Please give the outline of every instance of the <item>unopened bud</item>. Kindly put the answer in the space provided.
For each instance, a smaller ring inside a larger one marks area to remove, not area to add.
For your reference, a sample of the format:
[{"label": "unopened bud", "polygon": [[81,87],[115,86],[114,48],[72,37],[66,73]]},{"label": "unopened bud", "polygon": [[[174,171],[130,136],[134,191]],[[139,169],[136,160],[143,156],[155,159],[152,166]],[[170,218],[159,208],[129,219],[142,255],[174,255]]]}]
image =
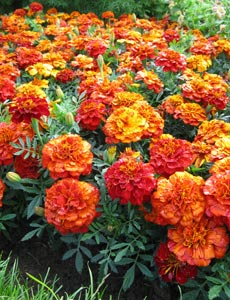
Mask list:
[{"label": "unopened bud", "polygon": [[67,126],[72,126],[74,122],[74,117],[72,113],[71,112],[67,112],[65,116],[65,122]]},{"label": "unopened bud", "polygon": [[57,86],[56,91],[56,96],[57,94],[58,98],[63,99],[64,98],[64,94],[61,88],[59,87],[61,86]]},{"label": "unopened bud", "polygon": [[109,164],[112,164],[114,162],[116,155],[116,146],[110,146],[107,151],[107,159]]},{"label": "unopened bud", "polygon": [[111,232],[114,230],[114,226],[110,225],[108,225],[107,228],[108,231]]},{"label": "unopened bud", "polygon": [[136,14],[134,12],[132,15],[132,19],[135,24],[137,19],[136,17]]},{"label": "unopened bud", "polygon": [[34,213],[37,215],[42,217],[43,215],[44,217],[44,208],[39,206],[36,206],[34,209]]},{"label": "unopened bud", "polygon": [[6,177],[10,182],[21,182],[21,178],[17,173],[13,172],[9,171],[11,172],[7,172]]}]

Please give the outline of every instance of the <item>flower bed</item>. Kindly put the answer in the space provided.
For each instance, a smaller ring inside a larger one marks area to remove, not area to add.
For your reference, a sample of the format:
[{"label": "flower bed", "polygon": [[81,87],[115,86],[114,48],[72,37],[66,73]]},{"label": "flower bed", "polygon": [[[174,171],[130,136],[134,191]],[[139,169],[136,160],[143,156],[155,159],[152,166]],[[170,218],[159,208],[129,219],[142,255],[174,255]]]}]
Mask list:
[{"label": "flower bed", "polygon": [[[24,242],[34,236],[40,237],[44,232],[48,233],[50,243],[65,243],[69,248],[62,259],[75,256],[76,268],[81,273],[85,257],[99,266],[99,278],[110,272],[119,273],[120,266],[127,268],[121,289],[126,290],[131,287],[138,269],[150,282],[159,277],[164,281],[177,283],[184,300],[192,296],[201,299],[212,299],[217,296],[225,297],[230,295],[229,282],[230,178],[230,146],[229,69],[230,41],[223,36],[218,35],[206,37],[198,30],[188,30],[166,17],[162,20],[138,18],[134,15],[123,15],[116,19],[111,11],[103,12],[101,20],[94,13],[82,14],[76,11],[70,14],[57,12],[54,8],[44,12],[41,4],[34,2],[26,9],[17,9],[12,14],[1,16],[0,49],[0,114],[1,213],[2,231],[7,237],[19,222],[30,223],[32,230],[23,237]],[[96,254],[91,251],[93,245],[98,250]]]}]

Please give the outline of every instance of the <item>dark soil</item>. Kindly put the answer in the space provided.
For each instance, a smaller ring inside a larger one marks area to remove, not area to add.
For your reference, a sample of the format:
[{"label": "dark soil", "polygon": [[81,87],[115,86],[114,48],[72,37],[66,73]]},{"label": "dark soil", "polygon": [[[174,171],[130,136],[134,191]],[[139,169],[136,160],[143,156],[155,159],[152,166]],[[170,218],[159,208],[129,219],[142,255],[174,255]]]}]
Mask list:
[{"label": "dark soil", "polygon": [[[0,242],[0,248],[2,251],[2,257],[5,258],[10,255],[12,263],[16,257],[17,258],[21,276],[23,281],[27,277],[26,272],[40,279],[46,275],[49,267],[49,279],[52,280],[57,275],[58,279],[56,287],[63,286],[59,293],[63,295],[66,293],[71,294],[80,287],[89,285],[89,274],[86,266],[81,275],[75,270],[74,259],[62,260],[63,253],[67,250],[62,248],[57,251],[52,249],[44,238],[42,239],[35,238],[25,242],[21,242],[21,237],[15,232],[11,242],[2,236]],[[153,282],[145,282],[143,275],[139,274],[135,277],[135,281],[131,288],[125,293],[123,292],[118,298],[119,291],[122,284],[122,272],[118,274],[111,274],[106,280],[106,291],[102,300],[109,300],[109,296],[112,295],[112,300],[174,300],[178,299],[177,291],[175,287],[162,284],[158,279]],[[90,268],[94,274],[94,280],[96,283],[97,277],[97,266],[93,264],[90,264]]]}]

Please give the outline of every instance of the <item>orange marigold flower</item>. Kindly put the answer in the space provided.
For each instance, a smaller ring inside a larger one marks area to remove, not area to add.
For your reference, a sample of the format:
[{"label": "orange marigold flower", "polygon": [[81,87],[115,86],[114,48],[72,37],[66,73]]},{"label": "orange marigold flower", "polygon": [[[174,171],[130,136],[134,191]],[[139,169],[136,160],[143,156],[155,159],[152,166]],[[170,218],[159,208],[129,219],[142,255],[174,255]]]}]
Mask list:
[{"label": "orange marigold flower", "polygon": [[174,39],[177,43],[180,39],[180,36],[177,30],[170,28],[169,28],[165,30],[163,34],[163,36],[168,43],[174,41]]},{"label": "orange marigold flower", "polygon": [[207,211],[208,215],[221,216],[228,217],[229,219],[230,215],[230,171],[228,168],[225,172],[219,173],[215,173],[210,177],[206,180],[204,188],[204,194],[206,195],[207,205]]},{"label": "orange marigold flower", "polygon": [[102,18],[105,19],[114,18],[114,13],[111,11],[106,11],[102,13]]},{"label": "orange marigold flower", "polygon": [[87,53],[88,52],[91,57],[97,58],[99,54],[103,55],[107,49],[108,46],[105,43],[102,39],[90,39],[86,46]]},{"label": "orange marigold flower", "polygon": [[107,113],[106,107],[105,104],[96,99],[89,99],[82,101],[77,111],[75,119],[83,129],[94,130],[98,128],[102,121],[106,121],[105,117]]},{"label": "orange marigold flower", "polygon": [[50,188],[46,189],[45,208],[45,217],[48,223],[53,224],[58,231],[62,234],[75,233],[83,233],[87,231],[89,226],[97,215],[96,208],[99,201],[100,194],[98,189],[90,183],[78,181],[77,179],[69,178],[65,178],[60,180],[55,183]]},{"label": "orange marigold flower", "polygon": [[211,89],[211,88],[210,84],[201,78],[194,78],[181,85],[182,89],[182,96],[189,99],[197,102],[201,102],[202,104],[207,105],[207,99],[206,101],[207,96]]},{"label": "orange marigold flower", "polygon": [[201,177],[192,175],[187,172],[176,172],[168,178],[170,179],[162,178],[159,179],[157,185],[157,190],[153,193],[151,202],[154,209],[165,219],[167,224],[173,224],[171,225],[181,224],[182,226],[186,226],[190,225],[194,221],[199,222],[203,215],[205,210],[205,198],[203,193],[204,179]]},{"label": "orange marigold flower", "polygon": [[191,145],[192,152],[193,152],[195,157],[194,160],[193,164],[197,167],[200,167],[204,162],[208,162],[209,160],[209,156],[211,152],[212,148],[212,145],[205,143],[207,142],[199,141],[193,141]]},{"label": "orange marigold flower", "polygon": [[177,72],[182,71],[186,69],[186,56],[175,51],[171,49],[165,49],[159,53],[155,61],[155,63],[157,66],[161,66],[163,69],[163,71],[168,72],[168,71],[173,72]]},{"label": "orange marigold flower", "polygon": [[33,95],[24,95],[16,97],[15,97],[9,106],[9,111],[12,115],[12,121],[16,123],[19,123],[23,121],[27,123],[30,123],[32,118],[39,119],[43,116],[49,116],[49,108],[47,100]]},{"label": "orange marigold flower", "polygon": [[140,205],[144,202],[150,199],[151,194],[156,185],[156,180],[154,177],[154,171],[152,166],[148,163],[144,163],[138,159],[132,156],[125,155],[123,156],[111,166],[107,170],[104,176],[106,185],[108,192],[109,196],[113,199],[119,198],[121,204],[126,204],[130,202],[134,205]]},{"label": "orange marigold flower", "polygon": [[90,173],[92,168],[92,163],[93,155],[90,150],[91,146],[88,142],[82,139],[79,135],[73,134],[66,134],[50,140],[47,144],[45,144],[42,150],[42,164],[43,168],[47,168],[50,172],[50,176],[54,179],[69,177],[69,176],[78,178],[81,175],[86,175]]},{"label": "orange marigold flower", "polygon": [[202,122],[206,120],[207,120],[207,118],[205,110],[199,104],[195,103],[183,103],[175,108],[175,110],[173,116],[176,119],[182,119],[185,124],[189,124],[193,126],[197,126]]},{"label": "orange marigold flower", "polygon": [[193,55],[187,58],[187,67],[193,69],[193,70],[197,70],[199,72],[203,72],[207,70],[212,64],[212,61],[210,56],[208,55],[204,55],[200,54],[198,55]]},{"label": "orange marigold flower", "polygon": [[178,260],[174,253],[171,252],[168,248],[167,244],[161,243],[154,257],[154,260],[158,269],[159,274],[163,281],[168,282],[174,281],[174,280],[180,284],[182,284],[186,283],[189,278],[195,279],[194,278],[196,277],[197,273],[197,268],[196,266],[192,266],[186,263],[182,262]]},{"label": "orange marigold flower", "polygon": [[4,102],[6,100],[14,98],[15,92],[16,87],[15,82],[10,79],[6,77],[0,77],[0,102]]},{"label": "orange marigold flower", "polygon": [[4,192],[6,188],[6,187],[3,181],[2,180],[1,178],[0,181],[0,207],[4,206],[3,205],[2,201]]},{"label": "orange marigold flower", "polygon": [[185,262],[191,265],[201,266],[204,267],[210,265],[211,259],[218,258],[222,258],[225,254],[229,243],[229,239],[225,228],[215,224],[215,222],[205,217],[203,217],[200,222],[195,222],[189,226],[185,226],[179,225],[174,228],[170,228],[168,231],[168,247],[171,252],[173,252],[180,261]]},{"label": "orange marigold flower", "polygon": [[36,179],[40,176],[39,171],[39,162],[38,158],[30,156],[28,158],[24,158],[25,154],[24,152],[24,154],[16,156],[13,164],[15,171],[19,174],[21,178],[29,178]]},{"label": "orange marigold flower", "polygon": [[158,94],[159,93],[161,92],[164,86],[163,81],[162,83],[158,76],[154,71],[141,70],[143,71],[139,71],[136,73],[135,80],[143,80],[143,81],[146,85],[149,90],[154,90],[154,92]]},{"label": "orange marigold flower", "polygon": [[173,138],[169,138],[167,137],[163,139],[159,139],[154,143],[150,145],[150,162],[153,166],[156,172],[161,175],[167,177],[176,172],[177,171],[184,171],[185,168],[189,167],[192,163],[194,158],[194,154],[192,153],[191,144],[189,141]]},{"label": "orange marigold flower", "polygon": [[122,106],[129,107],[135,103],[139,101],[143,101],[144,99],[144,98],[141,94],[133,92],[125,91],[117,91],[119,92],[115,93],[114,98],[111,103],[113,109],[116,109]]},{"label": "orange marigold flower", "polygon": [[20,68],[25,69],[29,66],[41,61],[43,60],[42,54],[40,51],[33,49],[33,50],[29,48],[30,49],[23,47],[18,47],[16,50],[16,56],[17,62]]},{"label": "orange marigold flower", "polygon": [[209,41],[209,40],[202,37],[201,39],[195,40],[193,44],[190,48],[190,52],[195,55],[197,54],[202,55],[211,55],[213,51],[213,49],[212,45]]},{"label": "orange marigold flower", "polygon": [[154,107],[153,107],[146,101],[139,101],[129,107],[139,112],[141,116],[143,116],[146,120],[148,124],[148,125],[147,129],[143,132],[142,139],[151,138],[155,139],[159,137],[163,132],[164,126],[164,121],[160,114],[156,111]]},{"label": "orange marigold flower", "polygon": [[[16,67],[12,65],[9,63],[4,63],[6,64],[1,64],[0,67],[0,78],[6,77],[7,78],[15,82],[18,76],[19,78],[20,74],[20,70]],[[8,85],[7,86],[8,88]]]},{"label": "orange marigold flower", "polygon": [[145,132],[149,126],[147,120],[137,111],[128,107],[120,107],[112,112],[108,119],[107,119],[105,124],[103,128],[103,132],[105,133],[106,137],[106,143],[110,144],[113,143],[120,143],[118,142],[126,143],[135,142],[140,140]]},{"label": "orange marigold flower", "polygon": [[209,157],[210,161],[214,161],[222,159],[226,157],[230,157],[230,138],[229,136],[225,136],[227,137],[218,138],[213,146]]},{"label": "orange marigold flower", "polygon": [[230,170],[230,156],[226,157],[222,159],[215,161],[211,168],[210,167],[209,173],[214,174],[223,173],[228,170]]},{"label": "orange marigold flower", "polygon": [[195,142],[200,141],[204,142],[208,144],[212,144],[213,145],[216,141],[218,139],[224,137],[228,135],[230,131],[230,123],[228,123],[222,120],[214,119],[213,120],[201,122],[203,123],[199,126],[197,134],[194,140]]},{"label": "orange marigold flower", "polygon": [[176,94],[174,95],[168,96],[164,102],[162,103],[162,107],[166,112],[170,114],[174,114],[176,107],[184,103],[184,99],[180,94]]}]

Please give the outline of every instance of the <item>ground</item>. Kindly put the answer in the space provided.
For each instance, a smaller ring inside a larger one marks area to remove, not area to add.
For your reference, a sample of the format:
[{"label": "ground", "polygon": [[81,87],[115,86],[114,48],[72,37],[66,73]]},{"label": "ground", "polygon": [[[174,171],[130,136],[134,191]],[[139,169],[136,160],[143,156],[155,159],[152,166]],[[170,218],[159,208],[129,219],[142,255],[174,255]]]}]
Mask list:
[{"label": "ground", "polygon": [[[29,273],[36,277],[40,278],[45,276],[48,268],[50,268],[49,277],[52,281],[56,274],[59,279],[57,283],[57,287],[62,286],[61,292],[63,295],[66,291],[69,295],[82,286],[87,286],[89,283],[89,277],[87,267],[80,275],[76,270],[74,264],[74,259],[62,260],[62,255],[66,249],[53,250],[47,243],[45,239],[34,238],[23,243],[19,235],[15,234],[11,242],[2,236],[0,242],[0,248],[3,252],[3,258],[10,254],[12,262],[16,257],[17,259],[22,279],[27,278],[26,273]],[[174,286],[170,287],[161,284],[159,280],[152,282],[146,282],[141,274],[135,277],[135,281],[131,288],[124,294],[123,293],[119,300],[174,300],[178,299],[176,294],[176,290]],[[103,300],[109,300],[109,295],[113,296],[112,300],[118,300],[118,295],[122,280],[122,274],[111,274],[106,280],[106,293],[103,298]],[[96,265],[91,265],[92,272],[94,273],[94,280],[96,281],[97,272]]]}]

